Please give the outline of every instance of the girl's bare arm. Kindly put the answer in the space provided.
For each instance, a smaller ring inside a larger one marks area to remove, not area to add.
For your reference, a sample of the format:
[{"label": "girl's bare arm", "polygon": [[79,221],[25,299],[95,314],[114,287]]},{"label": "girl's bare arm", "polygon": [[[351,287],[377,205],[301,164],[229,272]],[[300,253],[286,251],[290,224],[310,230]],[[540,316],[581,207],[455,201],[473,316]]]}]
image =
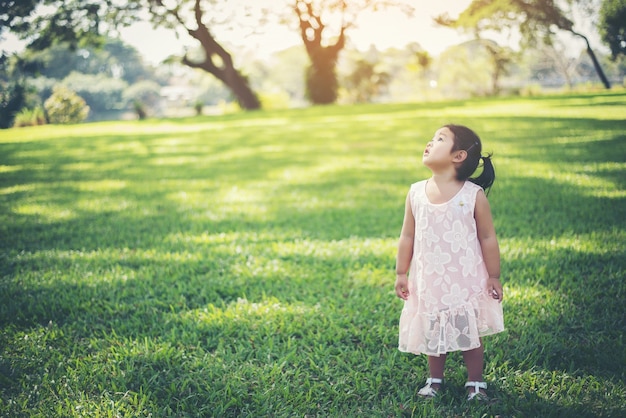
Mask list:
[{"label": "girl's bare arm", "polygon": [[409,297],[407,274],[413,254],[415,223],[410,203],[410,197],[407,193],[405,204],[405,213],[401,232],[398,244],[398,248],[396,260],[396,277],[395,290],[397,296],[405,300]]},{"label": "girl's bare arm", "polygon": [[502,301],[503,297],[503,291],[500,279],[500,257],[499,246],[489,204],[484,192],[479,191],[476,199],[475,216],[478,238],[481,246],[482,254],[488,273],[489,277],[487,285],[487,291],[495,299]]}]

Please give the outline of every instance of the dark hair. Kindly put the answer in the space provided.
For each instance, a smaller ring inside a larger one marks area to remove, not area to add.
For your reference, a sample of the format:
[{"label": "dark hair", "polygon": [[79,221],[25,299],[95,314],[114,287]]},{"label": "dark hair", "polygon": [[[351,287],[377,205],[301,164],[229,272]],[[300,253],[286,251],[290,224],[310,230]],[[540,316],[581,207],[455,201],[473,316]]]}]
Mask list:
[{"label": "dark hair", "polygon": [[[463,181],[468,180],[480,186],[488,193],[488,190],[492,185],[495,179],[495,172],[491,158],[491,153],[486,156],[482,156],[482,145],[479,136],[471,129],[462,125],[448,124],[443,126],[447,128],[454,134],[454,143],[452,151],[463,150],[467,151],[467,157],[457,168],[457,179]],[[476,177],[472,178],[471,176],[477,169],[482,159],[482,172]]]}]

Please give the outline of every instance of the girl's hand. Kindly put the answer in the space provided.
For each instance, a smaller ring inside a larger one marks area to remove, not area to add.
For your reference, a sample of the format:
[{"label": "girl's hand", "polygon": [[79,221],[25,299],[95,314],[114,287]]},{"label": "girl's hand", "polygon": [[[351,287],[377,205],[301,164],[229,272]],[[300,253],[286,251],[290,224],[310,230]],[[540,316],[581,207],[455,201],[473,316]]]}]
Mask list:
[{"label": "girl's hand", "polygon": [[502,302],[503,298],[503,290],[502,285],[499,279],[497,278],[489,278],[487,282],[487,291],[489,295],[500,302]]},{"label": "girl's hand", "polygon": [[395,285],[395,289],[396,295],[400,298],[404,300],[407,300],[409,296],[407,274],[397,274],[396,282]]}]

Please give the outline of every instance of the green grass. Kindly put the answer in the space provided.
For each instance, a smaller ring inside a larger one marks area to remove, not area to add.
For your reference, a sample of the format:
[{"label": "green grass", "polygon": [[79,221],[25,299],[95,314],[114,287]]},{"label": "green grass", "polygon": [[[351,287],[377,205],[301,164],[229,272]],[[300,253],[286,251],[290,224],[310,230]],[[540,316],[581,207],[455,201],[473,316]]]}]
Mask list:
[{"label": "green grass", "polygon": [[[489,99],[429,104],[326,107],[173,120],[34,127],[0,131],[0,416],[76,417],[159,416],[273,417],[548,416],[626,416],[626,93],[520,99]],[[429,175],[421,163],[421,151],[435,130],[447,121],[471,125],[482,137],[486,151],[493,151],[498,178],[489,196],[502,250],[506,332],[486,339],[485,373],[493,403],[469,405],[464,399],[465,370],[459,353],[449,356],[446,389],[439,400],[423,402],[415,396],[427,375],[426,358],[397,352],[397,325],[402,303],[393,294],[395,247],[402,220],[404,199],[410,184]]]}]

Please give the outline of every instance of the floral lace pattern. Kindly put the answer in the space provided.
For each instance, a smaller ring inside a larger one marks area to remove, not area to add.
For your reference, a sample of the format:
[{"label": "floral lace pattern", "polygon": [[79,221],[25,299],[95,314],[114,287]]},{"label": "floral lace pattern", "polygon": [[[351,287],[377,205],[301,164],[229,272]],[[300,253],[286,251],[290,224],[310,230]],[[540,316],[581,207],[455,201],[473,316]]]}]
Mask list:
[{"label": "floral lace pattern", "polygon": [[480,346],[480,337],[504,331],[502,305],[486,293],[487,272],[482,257],[474,216],[476,196],[481,187],[467,181],[458,193],[445,204],[431,204],[425,193],[426,180],[412,185],[409,193],[412,210],[415,220],[415,241],[409,276],[409,298],[404,304],[400,319],[399,347],[400,351],[436,356],[453,351],[467,351]]}]

